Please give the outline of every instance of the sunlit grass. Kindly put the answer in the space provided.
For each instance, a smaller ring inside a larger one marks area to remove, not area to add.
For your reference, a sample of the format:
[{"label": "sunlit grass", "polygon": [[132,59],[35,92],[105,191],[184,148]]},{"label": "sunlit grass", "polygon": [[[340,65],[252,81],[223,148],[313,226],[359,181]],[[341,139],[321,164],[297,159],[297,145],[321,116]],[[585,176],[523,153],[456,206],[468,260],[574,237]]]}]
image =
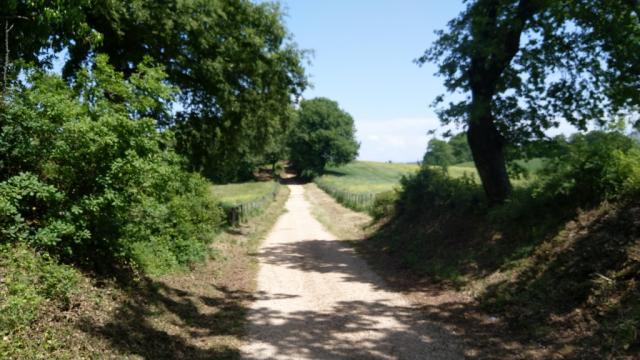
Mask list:
[{"label": "sunlit grass", "polygon": [[417,172],[419,168],[418,164],[395,163],[390,163],[363,161],[355,161],[346,165],[338,167],[329,167],[325,175],[321,176],[318,180],[325,183],[353,193],[367,193],[371,192],[375,193],[388,191],[399,185],[399,181],[402,176]]},{"label": "sunlit grass", "polygon": [[263,182],[251,182],[220,185],[212,185],[211,190],[216,197],[224,204],[233,205],[258,199],[267,194],[273,191],[275,184],[273,181],[265,181]]},{"label": "sunlit grass", "polygon": [[[329,167],[324,175],[320,176],[316,181],[353,193],[377,193],[392,190],[397,187],[402,176],[412,174],[419,170],[418,164],[373,162],[369,161],[355,161],[339,167]],[[480,178],[473,162],[467,162],[449,166],[447,170],[449,175],[454,178],[466,176],[479,183]],[[522,178],[513,178],[512,183],[516,186],[523,186],[529,184],[535,177],[535,173],[543,167],[544,159],[533,159],[525,161],[517,161],[520,165],[529,171],[530,175],[528,179]]]}]

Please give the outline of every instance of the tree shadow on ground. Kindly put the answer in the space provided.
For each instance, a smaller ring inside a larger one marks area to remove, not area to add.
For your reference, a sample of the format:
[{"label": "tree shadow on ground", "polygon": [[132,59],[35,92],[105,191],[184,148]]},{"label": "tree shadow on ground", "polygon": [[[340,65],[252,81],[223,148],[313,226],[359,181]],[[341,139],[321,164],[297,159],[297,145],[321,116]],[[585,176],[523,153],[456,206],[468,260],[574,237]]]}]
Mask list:
[{"label": "tree shadow on ground", "polygon": [[391,290],[403,293],[414,305],[419,317],[423,318],[446,329],[458,339],[467,359],[547,359],[546,352],[541,352],[538,344],[530,345],[536,341],[533,336],[526,338],[513,332],[504,320],[489,313],[475,300],[467,294],[456,289],[446,282],[436,281],[423,274],[419,274],[404,265],[399,259],[377,249],[372,249],[370,244],[366,244],[367,240],[355,243],[359,252],[384,280],[387,285]]},{"label": "tree shadow on ground", "polygon": [[251,324],[250,352],[244,357],[248,359],[295,358],[302,356],[312,359],[387,359],[391,357],[402,359],[461,359],[463,356],[454,337],[446,330],[424,317],[418,316],[413,307],[390,306],[376,301],[340,301],[332,308],[325,311],[296,311],[284,313],[264,308],[253,309],[250,314]]},{"label": "tree shadow on ground", "polygon": [[[296,358],[300,356],[313,359],[387,359],[391,355],[401,359],[462,359],[463,355],[459,339],[442,324],[432,321],[407,303],[390,300],[391,295],[381,278],[368,269],[366,262],[359,258],[348,241],[315,239],[282,244],[276,244],[264,247],[258,255],[262,263],[295,270],[308,274],[332,274],[326,280],[339,278],[342,284],[356,292],[363,288],[378,290],[374,299],[362,300],[356,295],[353,300],[338,301],[330,308],[320,306],[318,310],[282,311],[274,310],[273,306],[255,308],[249,311],[249,344],[246,359]],[[279,307],[284,309],[292,304],[287,303]]]},{"label": "tree shadow on ground", "polygon": [[[417,272],[408,266],[404,260],[383,250],[379,241],[365,241],[357,243],[358,250],[394,290],[405,292],[419,304],[424,315],[435,322],[446,324],[464,339],[467,358],[488,359],[584,359],[614,357],[611,344],[605,345],[603,340],[609,338],[615,343],[615,334],[603,335],[603,324],[622,324],[626,315],[637,313],[639,288],[636,280],[640,263],[640,256],[633,257],[634,248],[640,253],[640,205],[631,202],[619,208],[586,212],[574,222],[546,228],[540,240],[533,244],[538,251],[523,264],[524,268],[516,274],[492,282],[477,301],[457,291],[446,281],[434,281],[432,276]],[[501,256],[493,256],[493,262],[479,263],[476,272],[486,274],[507,264],[509,259],[522,257],[517,246],[510,245],[499,249]],[[607,299],[621,299],[617,305],[606,305]],[[486,248],[497,245],[491,241],[485,241]],[[604,345],[610,347],[599,353]],[[606,303],[599,305],[599,298]]]},{"label": "tree shadow on ground", "polygon": [[366,263],[362,261],[352,261],[356,255],[353,247],[349,245],[349,241],[306,240],[287,244],[273,245],[263,249],[258,256],[264,263],[281,266],[306,272],[325,273],[340,273],[345,281],[370,283],[375,289],[385,289],[383,282],[373,273],[366,269]]},{"label": "tree shadow on ground", "polygon": [[[615,351],[617,333],[622,329],[606,329],[605,323],[622,324],[640,311],[640,306],[637,301],[640,290],[637,279],[640,268],[640,258],[632,252],[640,248],[640,202],[633,201],[616,208],[607,207],[583,213],[576,221],[570,222],[554,241],[554,245],[548,251],[537,254],[523,271],[515,277],[491,284],[480,300],[493,309],[505,314],[511,324],[518,328],[531,331],[542,330],[546,341],[556,348],[571,344],[571,351],[567,350],[566,357],[579,357],[581,352],[603,350],[603,340],[607,339],[609,349],[604,351]],[[555,342],[560,337],[558,332],[563,332],[562,341]]]},{"label": "tree shadow on ground", "polygon": [[145,359],[239,359],[239,353],[233,343],[228,343],[224,338],[242,336],[246,309],[245,304],[255,298],[252,294],[242,291],[236,291],[209,284],[201,286],[214,286],[219,297],[200,296],[168,285],[160,281],[145,280],[130,298],[128,302],[120,306],[107,321],[98,323],[95,319],[84,319],[79,323],[80,330],[107,341],[121,353],[138,355]]}]

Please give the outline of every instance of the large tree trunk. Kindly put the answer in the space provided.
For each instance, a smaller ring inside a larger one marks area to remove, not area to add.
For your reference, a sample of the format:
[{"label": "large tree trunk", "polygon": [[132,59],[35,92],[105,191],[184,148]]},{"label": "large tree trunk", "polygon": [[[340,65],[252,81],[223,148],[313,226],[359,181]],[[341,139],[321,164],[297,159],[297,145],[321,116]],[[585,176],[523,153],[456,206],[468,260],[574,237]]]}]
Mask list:
[{"label": "large tree trunk", "polygon": [[468,71],[469,85],[472,95],[467,134],[472,155],[490,204],[502,203],[511,194],[511,186],[507,172],[504,154],[504,139],[496,128],[493,115],[492,103],[497,91],[500,79],[519,49],[520,38],[525,25],[533,16],[545,6],[545,1],[535,0],[519,0],[514,19],[499,25],[498,9],[503,5],[500,0],[478,0],[473,5],[472,11],[475,18],[471,23],[471,34],[475,42]]},{"label": "large tree trunk", "polygon": [[511,186],[506,167],[504,152],[504,140],[496,128],[492,117],[490,108],[485,106],[481,106],[482,110],[471,114],[472,118],[470,120],[467,131],[467,136],[472,155],[484,188],[487,197],[491,205],[502,203],[511,194]]}]

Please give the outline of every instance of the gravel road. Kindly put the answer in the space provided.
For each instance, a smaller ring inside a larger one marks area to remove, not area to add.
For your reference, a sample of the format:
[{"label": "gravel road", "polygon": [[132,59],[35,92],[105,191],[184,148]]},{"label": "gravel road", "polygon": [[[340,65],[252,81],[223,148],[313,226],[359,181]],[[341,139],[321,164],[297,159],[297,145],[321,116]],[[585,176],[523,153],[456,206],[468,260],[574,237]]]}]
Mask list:
[{"label": "gravel road", "polygon": [[249,312],[246,344],[241,351],[244,359],[462,359],[463,355],[454,336],[438,325],[430,322],[412,307],[402,295],[387,290],[381,280],[353,250],[348,244],[335,238],[312,216],[309,203],[304,199],[304,187],[290,184],[291,194],[286,204],[287,211],[277,222],[260,249],[258,255],[260,266],[257,283],[256,299]]}]

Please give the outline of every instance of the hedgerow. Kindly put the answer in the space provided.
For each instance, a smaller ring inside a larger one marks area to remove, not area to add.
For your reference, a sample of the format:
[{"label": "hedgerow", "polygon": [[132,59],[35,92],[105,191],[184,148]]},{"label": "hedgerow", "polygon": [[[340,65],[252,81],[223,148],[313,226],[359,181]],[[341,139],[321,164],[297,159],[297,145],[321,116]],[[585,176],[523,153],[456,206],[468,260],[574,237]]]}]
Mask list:
[{"label": "hedgerow", "polygon": [[60,259],[96,270],[130,269],[153,273],[161,273],[178,268],[203,258],[212,239],[224,219],[218,203],[208,190],[208,184],[201,176],[183,171],[183,160],[170,149],[174,137],[170,131],[159,130],[154,119],[168,115],[175,90],[165,84],[162,70],[145,61],[128,80],[108,66],[106,56],[97,56],[93,68],[83,70],[73,84],[69,85],[58,76],[39,71],[27,72],[24,81],[11,90],[0,113],[0,155],[0,243],[27,243]]}]

